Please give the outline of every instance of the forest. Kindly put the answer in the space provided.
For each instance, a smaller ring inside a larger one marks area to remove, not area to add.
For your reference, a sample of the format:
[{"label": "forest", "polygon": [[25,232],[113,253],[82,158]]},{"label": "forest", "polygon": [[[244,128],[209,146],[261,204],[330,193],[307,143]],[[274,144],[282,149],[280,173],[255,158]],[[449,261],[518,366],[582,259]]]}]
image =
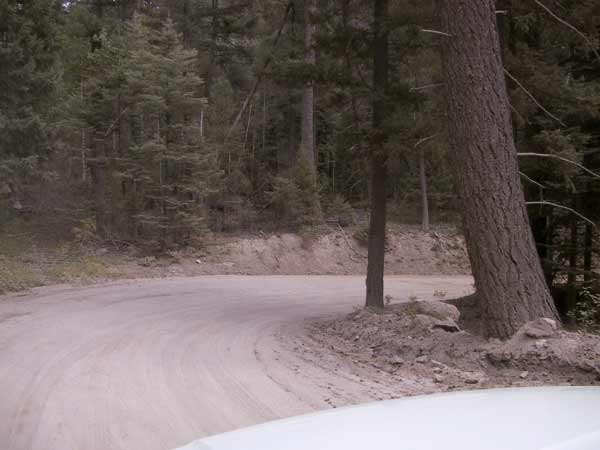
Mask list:
[{"label": "forest", "polygon": [[342,226],[368,220],[367,306],[382,307],[386,221],[417,223],[426,231],[435,223],[459,223],[464,232],[488,335],[507,338],[524,322],[540,317],[558,317],[593,328],[600,322],[600,287],[597,277],[600,170],[600,4],[594,0],[499,0],[462,15],[442,0],[78,0],[0,0],[0,228],[25,223],[90,242],[129,243],[159,251],[201,244],[210,233],[298,229],[330,222]]}]

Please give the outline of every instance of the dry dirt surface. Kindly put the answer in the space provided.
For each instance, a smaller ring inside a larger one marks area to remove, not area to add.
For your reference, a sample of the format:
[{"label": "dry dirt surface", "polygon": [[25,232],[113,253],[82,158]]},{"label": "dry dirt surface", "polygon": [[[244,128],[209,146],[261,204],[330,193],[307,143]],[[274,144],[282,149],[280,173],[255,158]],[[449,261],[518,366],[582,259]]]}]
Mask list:
[{"label": "dry dirt surface", "polygon": [[[213,243],[202,248],[175,251],[161,257],[137,258],[131,263],[120,266],[118,270],[129,278],[171,276],[187,276],[233,274],[242,275],[354,275],[366,273],[367,251],[364,244],[355,239],[356,227],[347,229],[328,227],[313,235],[282,233],[266,235],[220,237]],[[385,260],[386,274],[443,275],[467,275],[471,273],[464,239],[455,228],[442,227],[427,233],[415,227],[405,225],[388,231]]]},{"label": "dry dirt surface", "polygon": [[[400,384],[376,368],[348,358],[305,335],[308,323],[346,313],[363,302],[364,277],[338,277],[278,276],[264,277],[220,276],[122,282],[84,288],[57,287],[36,289],[31,293],[0,297],[0,450],[167,450],[201,437],[273,419],[327,408],[421,392],[424,385],[410,378]],[[413,296],[428,300],[441,291],[452,297],[471,292],[471,277],[431,277],[403,276],[386,278],[387,291],[397,303]]]},{"label": "dry dirt surface", "polygon": [[600,385],[600,336],[560,330],[554,320],[542,319],[526,324],[508,341],[489,340],[461,328],[463,324],[458,309],[450,304],[438,301],[416,301],[396,303],[392,298],[391,303],[383,312],[361,309],[332,319],[320,320],[308,324],[302,343],[305,359],[313,364],[326,364],[338,358],[321,350],[326,347],[348,363],[365,372],[371,380],[379,380],[394,395],[414,393],[414,387],[420,394],[462,389],[554,385]]}]

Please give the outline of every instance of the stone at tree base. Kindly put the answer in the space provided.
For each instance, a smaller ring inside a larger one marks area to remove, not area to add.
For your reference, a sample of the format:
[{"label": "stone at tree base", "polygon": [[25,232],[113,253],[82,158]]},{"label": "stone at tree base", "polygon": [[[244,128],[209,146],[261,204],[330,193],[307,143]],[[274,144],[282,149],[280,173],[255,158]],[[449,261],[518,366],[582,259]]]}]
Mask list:
[{"label": "stone at tree base", "polygon": [[404,364],[406,362],[402,358],[398,356],[394,356],[390,361],[392,365],[399,366]]},{"label": "stone at tree base", "polygon": [[435,329],[440,329],[449,332],[460,332],[461,330],[457,323],[454,320],[450,319],[447,319],[443,320],[438,320],[433,324],[432,328]]},{"label": "stone at tree base", "polygon": [[426,333],[432,328],[436,321],[433,317],[427,315],[421,314],[416,314],[412,319],[412,327],[414,331],[421,334]]},{"label": "stone at tree base", "polygon": [[558,332],[558,325],[556,321],[551,319],[545,318],[541,318],[527,323],[523,325],[517,334],[521,333],[531,338],[536,339],[548,338],[557,336]]},{"label": "stone at tree base", "polygon": [[451,319],[457,323],[460,317],[460,313],[457,307],[448,303],[439,301],[415,301],[402,305],[402,310],[413,313],[433,317],[439,320]]},{"label": "stone at tree base", "polygon": [[479,378],[474,375],[469,374],[465,377],[464,382],[467,384],[479,384],[480,380]]}]

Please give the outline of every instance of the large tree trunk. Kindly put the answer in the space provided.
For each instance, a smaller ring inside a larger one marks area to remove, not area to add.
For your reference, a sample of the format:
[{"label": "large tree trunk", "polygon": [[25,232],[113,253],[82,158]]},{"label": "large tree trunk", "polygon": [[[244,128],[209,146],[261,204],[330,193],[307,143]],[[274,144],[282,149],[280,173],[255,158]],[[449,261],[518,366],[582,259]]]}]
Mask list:
[{"label": "large tree trunk", "polygon": [[374,0],[374,40],[373,44],[374,66],[373,83],[374,87],[373,108],[373,136],[371,162],[371,182],[370,221],[368,251],[368,262],[366,284],[366,307],[384,308],[384,266],[385,248],[387,159],[384,149],[386,137],[382,128],[385,112],[385,105],[388,77],[388,36],[386,28],[388,0]]},{"label": "large tree trunk", "polygon": [[530,227],[518,171],[518,164],[500,49],[494,2],[477,0],[438,0],[438,8],[441,21],[442,41],[443,70],[445,79],[452,158],[456,184],[462,207],[466,239],[486,334],[507,339],[525,322],[542,317],[559,319],[546,284]]}]

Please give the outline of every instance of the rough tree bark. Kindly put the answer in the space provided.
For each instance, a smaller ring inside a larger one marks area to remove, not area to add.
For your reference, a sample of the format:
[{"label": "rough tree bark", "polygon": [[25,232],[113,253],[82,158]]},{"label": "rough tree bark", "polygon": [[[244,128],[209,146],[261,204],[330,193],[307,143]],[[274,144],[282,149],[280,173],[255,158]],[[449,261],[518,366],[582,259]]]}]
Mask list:
[{"label": "rough tree bark", "polygon": [[446,88],[451,154],[457,190],[461,201],[464,227],[468,250],[479,298],[484,331],[490,336],[508,338],[525,322],[542,317],[558,319],[557,312],[545,281],[529,222],[522,188],[519,177],[517,155],[514,140],[496,20],[495,2],[476,0],[437,0],[441,30],[446,35],[441,35],[443,66]]},{"label": "rough tree bark", "polygon": [[384,269],[386,214],[386,202],[387,158],[383,147],[387,138],[382,128],[386,109],[385,102],[388,80],[388,34],[386,28],[388,5],[388,0],[374,0],[374,15],[373,32],[374,36],[373,49],[374,64],[373,83],[374,88],[373,105],[373,136],[371,153],[371,186],[370,219],[368,250],[368,262],[366,284],[366,307],[384,308]]}]

